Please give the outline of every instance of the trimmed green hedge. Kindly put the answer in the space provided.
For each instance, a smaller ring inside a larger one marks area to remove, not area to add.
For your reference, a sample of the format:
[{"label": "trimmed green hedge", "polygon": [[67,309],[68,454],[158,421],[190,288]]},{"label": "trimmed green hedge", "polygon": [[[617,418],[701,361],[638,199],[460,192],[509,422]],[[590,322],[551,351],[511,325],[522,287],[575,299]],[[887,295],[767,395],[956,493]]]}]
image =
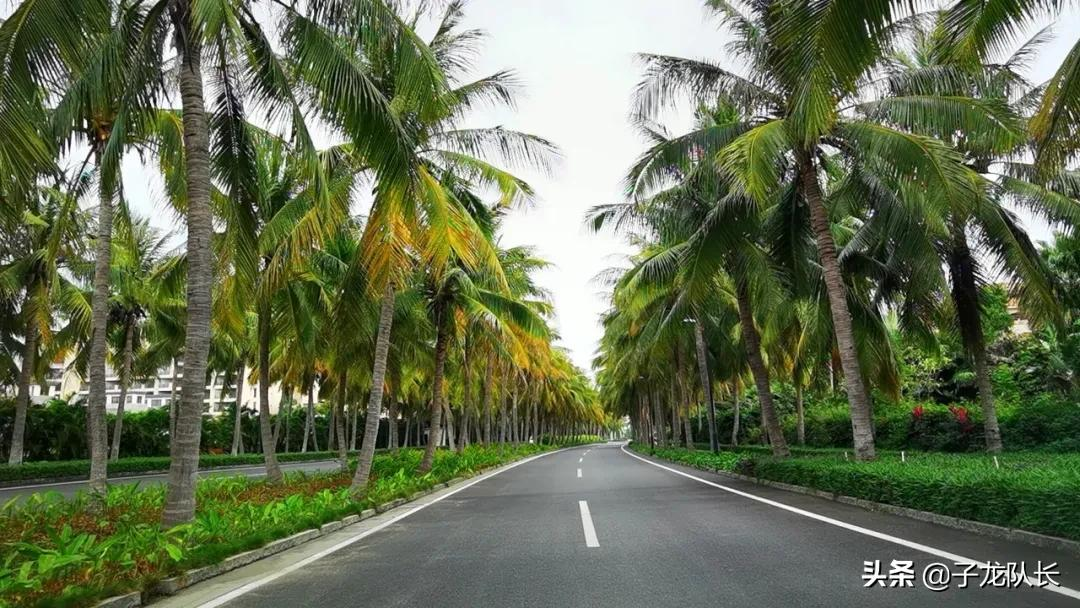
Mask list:
[{"label": "trimmed green hedge", "polygon": [[832,493],[1080,541],[1080,510],[1076,507],[1080,492],[1080,455],[1070,454],[1015,453],[999,456],[1000,468],[985,454],[949,454],[909,453],[904,463],[895,455],[884,456],[877,461],[867,463],[846,460],[840,455],[824,451],[783,460],[750,453],[691,451],[683,449],[650,449],[646,446],[633,445],[637,451],[703,469],[735,472],[767,480],[808,487]]},{"label": "trimmed green hedge", "polygon": [[[0,482],[8,482],[25,480],[54,479],[88,477],[90,468],[90,460],[72,460],[68,461],[50,461],[28,462],[18,466],[0,465]],[[170,457],[131,457],[108,463],[108,475],[129,474],[162,471],[169,469]],[[263,464],[263,457],[261,453],[234,455],[214,455],[204,454],[200,456],[200,469],[206,469],[221,467]],[[300,462],[337,459],[337,452],[312,452],[302,453],[277,453],[279,462]]]}]

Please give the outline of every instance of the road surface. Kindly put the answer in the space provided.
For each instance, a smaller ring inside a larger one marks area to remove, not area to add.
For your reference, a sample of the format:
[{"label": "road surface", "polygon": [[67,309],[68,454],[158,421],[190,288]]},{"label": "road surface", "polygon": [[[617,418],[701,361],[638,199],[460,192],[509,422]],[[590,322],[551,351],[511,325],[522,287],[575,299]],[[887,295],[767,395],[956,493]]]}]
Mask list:
[{"label": "road surface", "polygon": [[[988,538],[943,527],[760,486],[665,463],[651,462],[624,451],[617,443],[551,453],[404,506],[285,553],[199,585],[161,602],[162,607],[183,606],[250,608],[315,606],[325,608],[376,607],[580,606],[597,607],[720,606],[921,607],[927,606],[1040,607],[1080,605],[1080,559],[1062,552]],[[984,570],[962,590],[954,579],[946,592],[934,592],[923,587],[922,574],[928,564],[963,559],[1024,563],[1028,577],[1041,562],[1056,562],[1058,590],[978,588]],[[914,586],[864,588],[864,562],[880,560],[887,575],[893,560],[913,562]]]},{"label": "road surface", "polygon": [[[15,497],[25,497],[35,493],[55,491],[67,496],[72,496],[81,490],[87,489],[88,483],[84,480],[52,483],[21,485],[0,488],[0,505]],[[262,464],[248,466],[208,469],[200,472],[199,476],[234,475],[243,475],[251,477],[262,477],[265,473],[265,468]],[[294,462],[280,464],[283,471],[299,471],[312,472],[334,470],[339,466],[337,460]],[[110,485],[119,485],[137,483],[144,485],[160,484],[167,482],[167,473],[152,474],[113,478],[109,480]]]}]

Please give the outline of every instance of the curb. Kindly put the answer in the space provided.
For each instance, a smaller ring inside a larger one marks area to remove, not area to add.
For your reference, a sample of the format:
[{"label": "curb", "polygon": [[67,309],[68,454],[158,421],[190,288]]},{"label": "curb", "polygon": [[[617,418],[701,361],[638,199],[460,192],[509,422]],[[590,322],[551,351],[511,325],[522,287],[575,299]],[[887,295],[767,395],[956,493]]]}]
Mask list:
[{"label": "curb", "polygon": [[273,541],[261,547],[231,556],[218,563],[188,570],[178,575],[158,581],[152,588],[111,597],[94,604],[94,608],[139,608],[155,596],[171,596],[188,587],[335,532],[389,510],[465,481],[520,461],[516,459],[502,464],[477,470],[470,474],[453,478],[447,482],[437,484],[427,490],[420,490],[407,498],[400,498],[362,511],[359,515],[353,514],[338,520],[326,523],[319,527],[306,530],[285,538]]},{"label": "curb", "polygon": [[726,477],[786,491],[812,496],[873,511],[882,512],[1003,540],[1023,543],[1042,548],[1057,550],[1075,555],[1080,557],[1080,542],[1018,529],[1011,528],[884,503],[877,502],[795,485],[758,478],[712,468],[695,466],[675,461],[657,459],[653,456],[639,453],[643,457],[670,463],[684,467],[716,474]]}]

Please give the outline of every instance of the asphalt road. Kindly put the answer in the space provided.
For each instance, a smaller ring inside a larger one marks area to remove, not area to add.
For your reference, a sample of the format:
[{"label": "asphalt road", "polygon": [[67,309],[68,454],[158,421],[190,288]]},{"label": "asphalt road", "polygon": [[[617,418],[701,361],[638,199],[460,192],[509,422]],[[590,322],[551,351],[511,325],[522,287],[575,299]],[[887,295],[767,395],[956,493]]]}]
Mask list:
[{"label": "asphalt road", "polygon": [[[510,469],[386,520],[385,524],[301,561],[283,554],[273,568],[229,590],[227,581],[216,584],[214,602],[179,595],[171,600],[185,606],[273,607],[526,606],[722,606],[921,607],[928,606],[1015,607],[1080,606],[1080,559],[1061,552],[983,537],[947,528],[751,484],[664,463],[662,468],[624,452],[617,444],[556,452]],[[954,578],[948,591],[934,592],[923,587],[922,572],[930,563],[950,563],[954,558],[1023,563],[1030,577],[1040,562],[1057,562],[1063,594],[1040,589],[978,588],[984,569],[962,590]],[[912,561],[915,575],[912,587],[864,588],[864,561],[881,560],[886,574],[893,560]],[[283,560],[293,559],[292,569]]]},{"label": "asphalt road", "polygon": [[[0,487],[0,504],[16,497],[25,497],[35,493],[55,491],[69,497],[81,490],[87,489],[87,481],[68,481],[53,483]],[[249,466],[209,469],[199,472],[202,477],[222,475],[243,475],[251,477],[262,477],[265,473],[265,468],[262,464]],[[297,471],[314,472],[338,469],[338,460],[318,461],[280,463],[283,471]],[[109,480],[110,485],[121,485],[138,483],[144,485],[162,484],[168,480],[166,473],[123,477],[117,477]]]}]

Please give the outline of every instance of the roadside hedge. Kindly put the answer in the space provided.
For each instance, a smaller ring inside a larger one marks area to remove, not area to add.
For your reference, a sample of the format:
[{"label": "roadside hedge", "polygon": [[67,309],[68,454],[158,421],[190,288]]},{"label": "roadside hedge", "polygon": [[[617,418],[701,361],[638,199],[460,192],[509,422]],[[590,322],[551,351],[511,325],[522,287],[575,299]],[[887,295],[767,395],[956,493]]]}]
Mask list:
[{"label": "roadside hedge", "polygon": [[[24,445],[25,461],[57,461],[87,459],[88,455],[85,406],[55,399],[43,404],[35,404],[28,408]],[[166,457],[169,452],[169,416],[167,407],[125,413],[120,450],[121,457]],[[199,449],[208,454],[228,452],[232,444],[234,421],[232,405],[223,415],[203,415]],[[286,417],[284,412],[271,416],[271,421],[279,430],[279,451],[297,452],[301,451],[306,410],[295,403]],[[12,399],[0,397],[0,453],[6,461],[13,432],[14,404]],[[260,450],[259,418],[255,412],[244,408],[241,413],[241,434],[246,451],[256,453]],[[319,446],[326,448],[329,430],[329,419],[324,404],[316,407],[315,428]],[[379,426],[377,445],[386,446],[389,426],[384,419]],[[115,419],[114,414],[107,414],[107,425],[111,434]],[[399,421],[399,437],[404,437],[405,422]],[[364,415],[361,411],[357,426],[363,429]]]},{"label": "roadside hedge", "polygon": [[[28,462],[18,466],[0,465],[0,483],[27,480],[80,478],[89,476],[90,460],[70,460],[68,461],[50,461]],[[169,468],[170,458],[166,457],[142,457],[122,458],[108,464],[108,475],[129,474],[164,471]],[[258,453],[233,456],[204,454],[200,455],[200,469],[248,465],[258,465],[263,463],[263,455]],[[300,462],[337,459],[337,452],[277,453],[279,462]]]},{"label": "roadside hedge", "polygon": [[1080,455],[1070,454],[1017,453],[1000,456],[998,467],[990,456],[983,454],[951,454],[907,453],[905,463],[896,455],[889,455],[868,463],[844,459],[842,455],[824,451],[782,460],[750,452],[713,454],[703,450],[653,449],[635,443],[634,450],[702,469],[734,472],[762,479],[812,488],[841,495],[1080,541],[1080,510],[1077,506],[1080,495]]}]

